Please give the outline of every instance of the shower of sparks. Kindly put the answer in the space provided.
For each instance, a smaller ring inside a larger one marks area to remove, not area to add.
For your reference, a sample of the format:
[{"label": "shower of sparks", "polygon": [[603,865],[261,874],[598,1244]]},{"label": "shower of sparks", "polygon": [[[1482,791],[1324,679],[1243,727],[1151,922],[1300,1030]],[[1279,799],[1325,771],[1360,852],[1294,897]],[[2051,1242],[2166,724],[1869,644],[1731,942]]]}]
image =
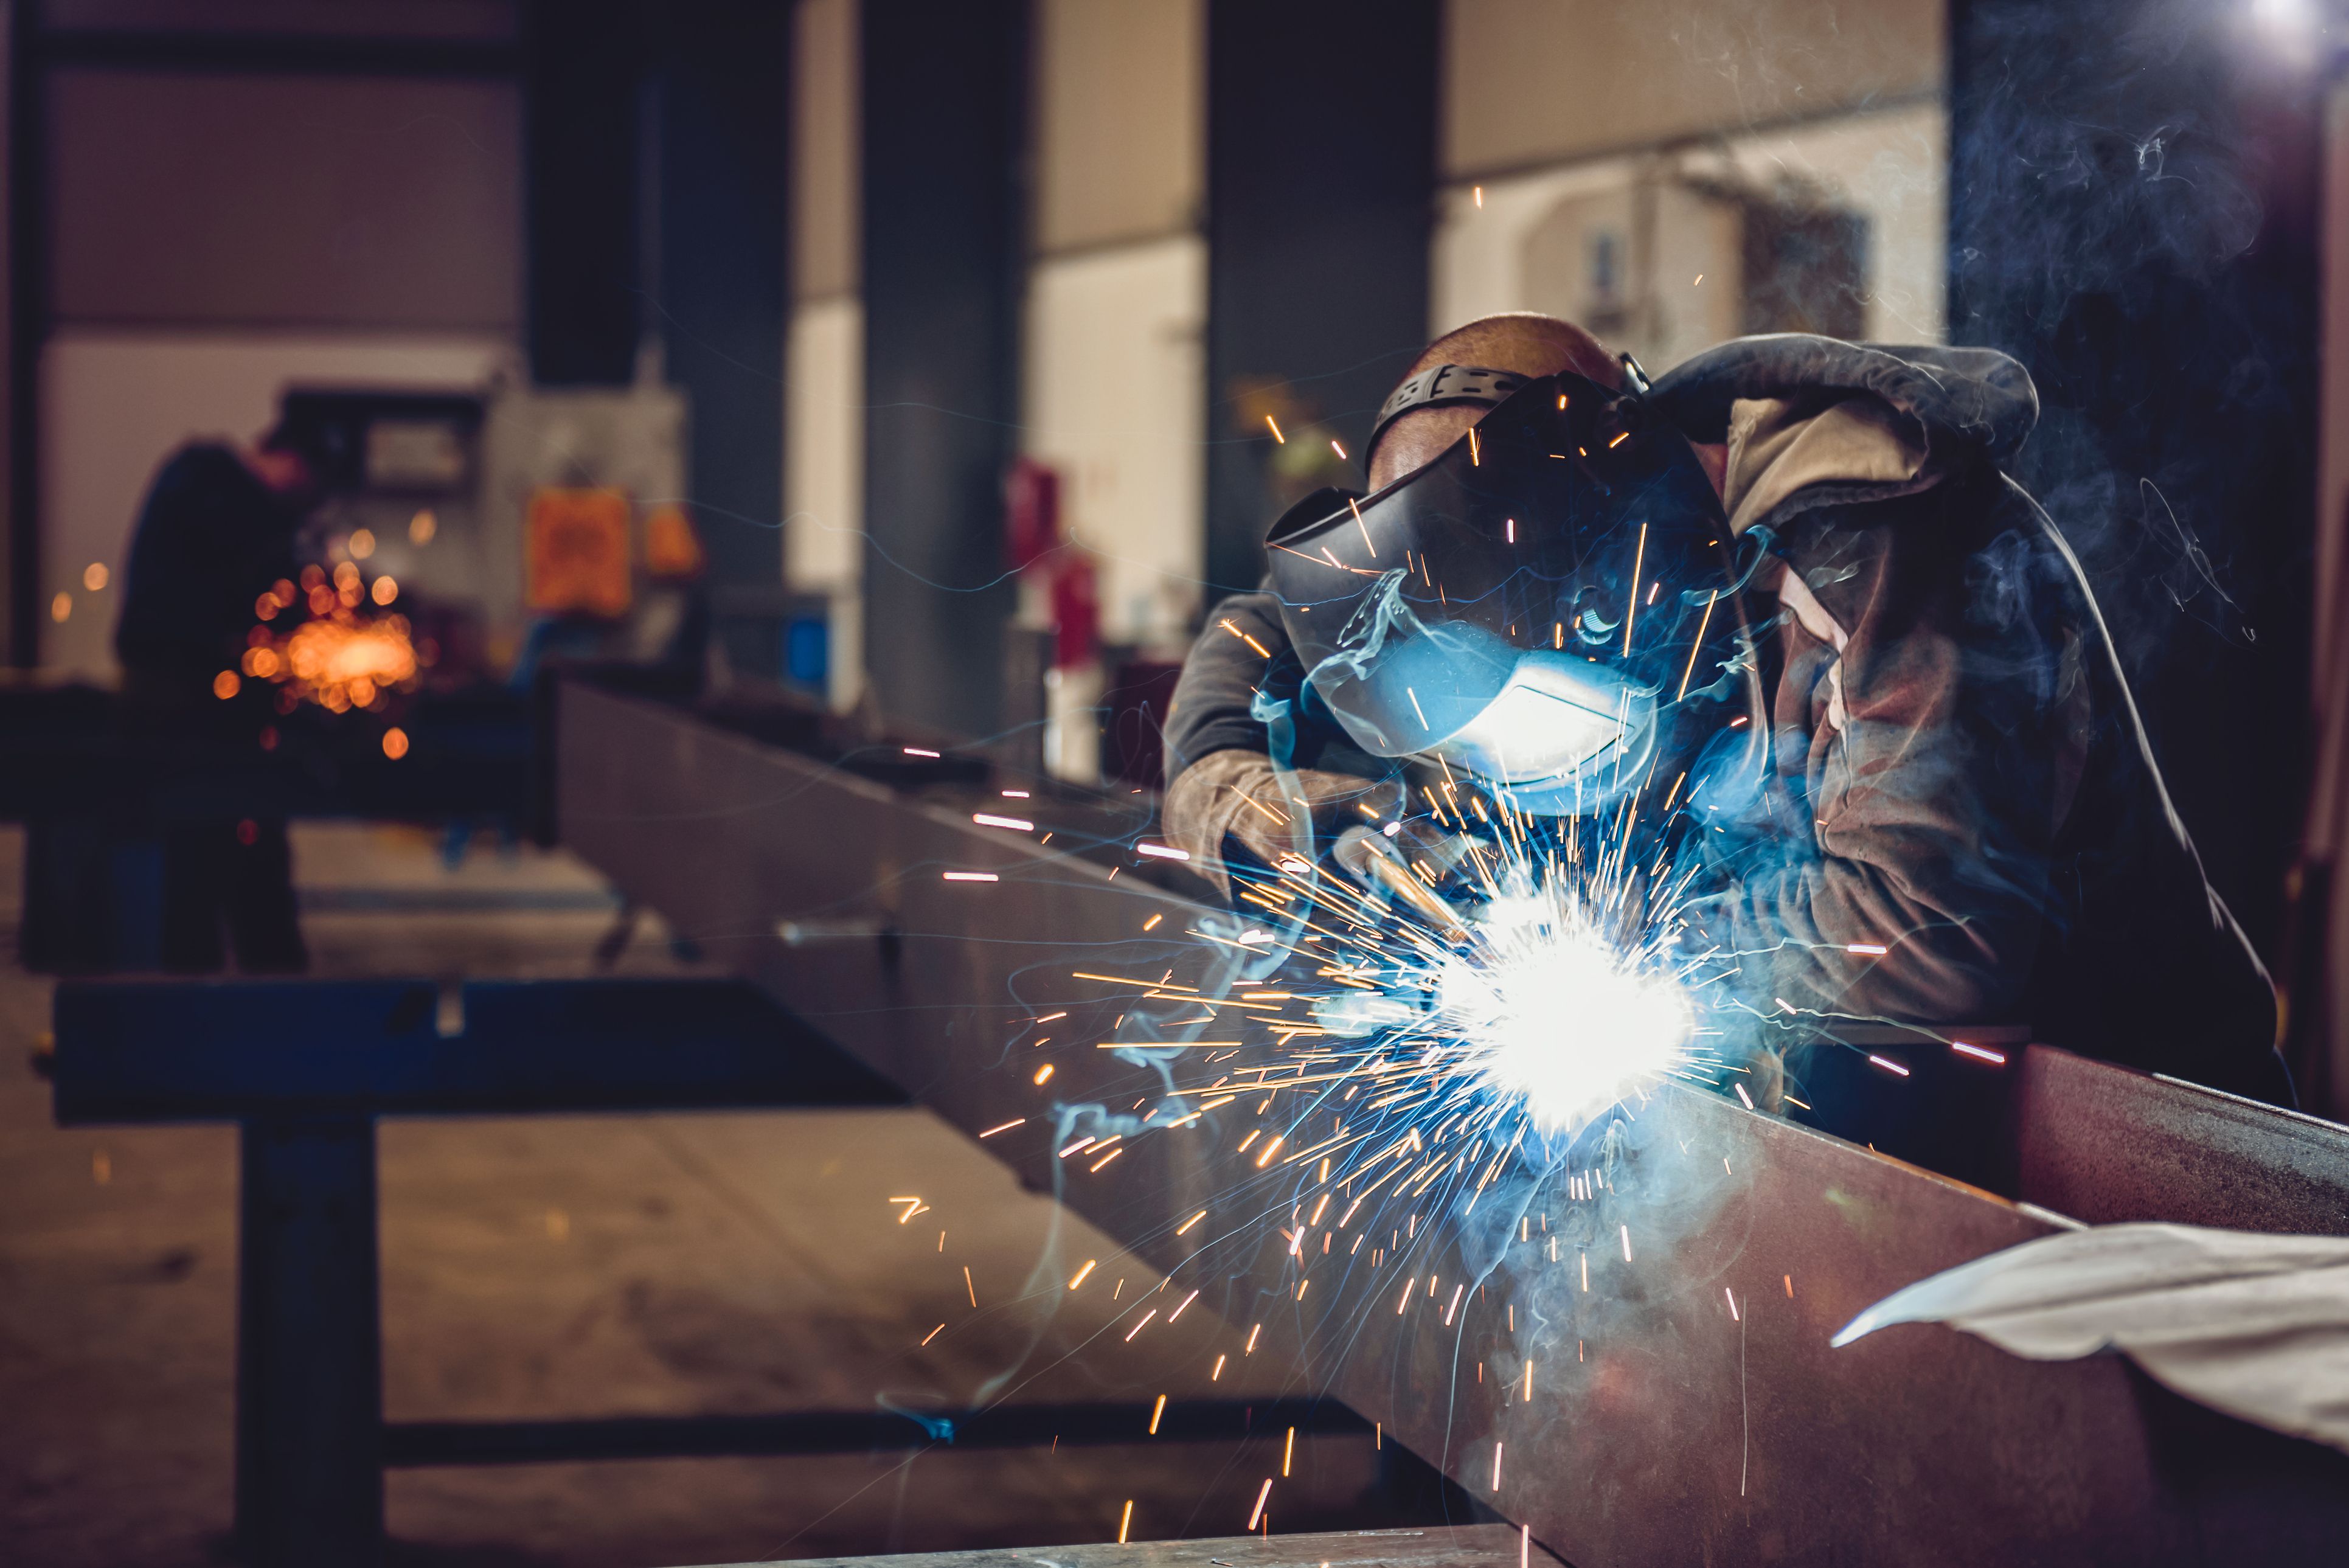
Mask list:
[{"label": "shower of sparks", "polygon": [[[276,684],[283,711],[305,699],[337,714],[357,709],[383,710],[394,695],[414,690],[419,681],[419,659],[408,618],[398,614],[373,614],[368,606],[388,609],[399,593],[398,585],[388,575],[367,582],[357,565],[345,560],[329,573],[315,564],[302,570],[300,584],[281,579],[254,602],[254,619],[236,671],[223,671],[214,688],[223,696],[233,696],[240,676]],[[271,624],[299,611],[309,618],[285,629]]]},{"label": "shower of sparks", "polygon": [[[1077,984],[1048,1002],[1031,993],[1009,1019],[1039,1109],[978,1131],[986,1140],[1038,1123],[1012,1144],[1052,1160],[1057,1180],[1136,1181],[1158,1168],[1144,1135],[1193,1133],[1236,1182],[1165,1209],[1165,1232],[1196,1251],[1139,1284],[1136,1303],[1121,1305],[1123,1284],[1078,1298],[1099,1260],[1061,1259],[1043,1288],[1073,1313],[1104,1313],[1125,1345],[1190,1356],[1210,1383],[1259,1348],[1267,1323],[1218,1317],[1216,1280],[1184,1276],[1191,1260],[1278,1238],[1288,1296],[1266,1352],[1276,1364],[1292,1352],[1285,1325],[1357,1310],[1385,1333],[1519,1334],[1515,1305],[1485,1297],[1481,1275],[1451,1243],[1479,1203],[1522,1264],[1543,1266],[1578,1306],[1671,1253],[1673,1225],[1646,1218],[1635,1249],[1616,1133],[1667,1080],[1703,1085],[1755,1109],[1739,1067],[1721,1055],[1728,1014],[1755,1015],[1729,993],[1740,957],[1702,939],[1685,905],[1699,860],[1683,854],[1689,774],[1610,780],[1609,806],[1582,817],[1537,817],[1511,794],[1446,770],[1442,781],[1414,786],[1408,821],[1363,805],[1378,865],[1361,882],[1303,854],[1227,868],[1237,923],[1162,907],[1141,925],[1238,966],[1185,970],[1163,944],[1088,954],[1105,969],[1061,971]],[[1562,1391],[1597,1344],[1528,1318],[1524,1332],[1556,1334],[1557,1359],[1540,1349],[1547,1394]],[[1620,640],[1662,635],[1644,564],[1641,530]],[[1491,1364],[1504,1399],[1534,1399],[1534,1345]],[[1153,1081],[1102,1094],[1099,1050],[1153,1067]],[[1269,1530],[1269,1491],[1294,1470],[1294,1428],[1247,1519]],[[1127,831],[1106,842],[1137,861],[1193,857]],[[1034,832],[1048,810],[1028,816],[969,812],[973,827]],[[1719,595],[1709,596],[1677,681],[1685,695]],[[1868,964],[1888,955],[1890,943],[1850,942],[1825,949]],[[1952,1040],[1948,1049],[1985,1065],[2003,1066],[2002,1053]],[[892,1199],[901,1226],[928,1208],[911,1196]],[[942,871],[947,882],[994,882],[998,872]],[[1503,1443],[1493,1439],[1488,1484],[1503,1483]],[[1242,624],[1225,618],[1219,629],[1265,654]],[[1146,1433],[1158,1435],[1170,1397],[1156,1396]],[[1285,827],[1276,800],[1241,803]],[[1722,1285],[1731,1322],[1752,1306]],[[1876,1068],[1906,1078],[1904,1063],[1869,1054]],[[962,1267],[966,1301],[978,1308],[971,1270]],[[1340,1272],[1307,1294],[1331,1259]]]},{"label": "shower of sparks", "polygon": [[[1365,813],[1396,854],[1380,891],[1294,856],[1277,868],[1231,867],[1239,927],[1178,919],[1166,927],[1247,965],[1230,985],[1179,984],[1163,957],[1068,972],[1089,1004],[1125,1007],[1107,1035],[1080,1035],[1060,1048],[1149,1051],[1171,1076],[1129,1111],[1139,1127],[1074,1126],[1050,1146],[1074,1181],[1133,1169],[1113,1163],[1139,1134],[1206,1126],[1245,1173],[1228,1224],[1216,1206],[1176,1210],[1167,1230],[1205,1250],[1259,1226],[1279,1235],[1296,1310],[1365,1310],[1460,1336],[1489,1307],[1444,1251],[1454,1229],[1438,1216],[1474,1214],[1480,1202],[1522,1204],[1528,1179],[1563,1193],[1568,1212],[1508,1214],[1510,1236],[1572,1289],[1593,1290],[1593,1273],[1639,1266],[1603,1137],[1581,1137],[1638,1109],[1666,1079],[1716,1087],[1737,1077],[1716,1053],[1723,986],[1738,960],[1697,937],[1682,903],[1693,876],[1671,856],[1685,777],[1646,779],[1601,813],[1561,820],[1532,816],[1504,789],[1485,789],[1455,775],[1420,795],[1412,836]],[[1120,1339],[1195,1331],[1199,1282],[1175,1277],[1167,1306],[1138,1307],[1118,1323]],[[1258,1348],[1265,1324],[1224,1328],[1210,1316],[1207,1332],[1234,1336],[1201,1355],[1208,1383]],[[1429,826],[1453,836],[1458,869],[1446,878],[1427,848]],[[1511,1396],[1531,1401],[1535,1369],[1527,1355],[1504,1381]],[[1267,1477],[1247,1520],[1251,1532],[1264,1522],[1274,1477]],[[1330,1259],[1342,1274],[1309,1295],[1315,1271]],[[1083,1286],[1095,1264],[1075,1259],[1068,1291]],[[1500,1487],[1503,1452],[1495,1444],[1489,1480]],[[1284,1443],[1281,1474],[1293,1467],[1293,1438]],[[1049,1060],[1031,1071],[1040,1087],[1052,1076]],[[1162,847],[1128,840],[1146,858]]]},{"label": "shower of sparks", "polygon": [[[1235,877],[1237,907],[1273,926],[1234,941],[1195,930],[1193,934],[1266,956],[1288,956],[1279,987],[1216,997],[1130,975],[1076,971],[1074,976],[1177,1003],[1195,997],[1205,1010],[1171,1024],[1236,1023],[1264,1031],[1274,1062],[1176,1088],[1158,1125],[1175,1127],[1260,1089],[1257,1123],[1236,1142],[1256,1170],[1299,1167],[1320,1191],[1310,1220],[1284,1227],[1294,1257],[1336,1198],[1342,1232],[1371,1197],[1474,1201],[1519,1158],[1539,1166],[1552,1147],[1668,1077],[1712,1083],[1721,1068],[1700,1026],[1698,997],[1734,965],[1710,948],[1692,951],[1678,900],[1687,880],[1663,876],[1656,833],[1640,825],[1641,790],[1594,822],[1534,819],[1500,790],[1480,799],[1454,781],[1424,797],[1438,823],[1471,835],[1462,870],[1473,917],[1442,935],[1415,912],[1294,859],[1277,872]],[[1245,1037],[1164,1042],[1210,1068],[1247,1042]],[[1423,860],[1415,869],[1420,882],[1435,889]]]}]

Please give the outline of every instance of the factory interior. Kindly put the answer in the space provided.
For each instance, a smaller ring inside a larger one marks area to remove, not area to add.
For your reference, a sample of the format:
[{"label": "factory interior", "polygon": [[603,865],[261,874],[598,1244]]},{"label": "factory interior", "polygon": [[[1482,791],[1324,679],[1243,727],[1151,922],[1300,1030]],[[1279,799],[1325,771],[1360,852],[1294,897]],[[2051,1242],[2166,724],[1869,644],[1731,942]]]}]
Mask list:
[{"label": "factory interior", "polygon": [[917,1557],[923,1568],[1622,1568],[1692,1563],[2338,1563],[2349,1511],[2349,4],[2296,0],[0,0],[0,1563],[36,1568],[650,1568]]}]

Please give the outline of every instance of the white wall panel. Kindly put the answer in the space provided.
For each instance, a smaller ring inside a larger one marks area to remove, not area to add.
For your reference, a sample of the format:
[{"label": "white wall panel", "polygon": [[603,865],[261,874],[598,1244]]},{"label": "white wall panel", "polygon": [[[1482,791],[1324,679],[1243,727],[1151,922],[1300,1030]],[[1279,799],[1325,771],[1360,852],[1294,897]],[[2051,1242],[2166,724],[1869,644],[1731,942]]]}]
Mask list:
[{"label": "white wall panel", "polygon": [[1099,561],[1104,634],[1112,640],[1177,648],[1198,607],[1205,550],[1202,450],[1206,249],[1200,237],[1183,236],[1039,262],[1031,272],[1028,304],[1024,450],[1061,470],[1063,524]]},{"label": "white wall panel", "polygon": [[862,307],[853,295],[801,304],[793,313],[787,352],[786,381],[785,573],[792,587],[830,596],[830,699],[840,708],[854,705],[861,686],[861,615],[864,549],[862,502],[864,450]]},{"label": "white wall panel", "polygon": [[792,587],[828,597],[828,699],[836,709],[853,707],[863,689],[863,325],[860,243],[859,0],[798,0],[793,26],[793,171],[791,221],[792,311],[787,341],[785,377],[785,580]]}]

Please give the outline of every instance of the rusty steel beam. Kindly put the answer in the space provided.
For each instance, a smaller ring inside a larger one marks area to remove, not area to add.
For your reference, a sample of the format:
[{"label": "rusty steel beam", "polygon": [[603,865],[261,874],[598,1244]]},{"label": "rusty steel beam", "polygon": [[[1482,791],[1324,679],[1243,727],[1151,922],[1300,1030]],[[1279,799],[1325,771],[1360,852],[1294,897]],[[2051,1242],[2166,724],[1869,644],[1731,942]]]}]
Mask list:
[{"label": "rusty steel beam", "polygon": [[2160,1075],[2127,1069],[2041,1046],[2025,1052],[2001,1141],[2006,1191],[2091,1224],[2154,1220],[2255,1231],[2349,1235],[2349,1130],[2323,1119],[2288,1111]]},{"label": "rusty steel beam", "polygon": [[[563,837],[631,895],[943,1117],[973,1134],[1025,1117],[985,1145],[1239,1325],[1265,1324],[1261,1353],[1293,1357],[1300,1387],[1339,1397],[1581,1568],[1712,1562],[2181,1563],[2322,1561],[2349,1527],[2349,1459],[2206,1412],[2155,1387],[2119,1358],[2029,1363],[1946,1328],[1905,1326],[1831,1351],[1828,1336],[1860,1309],[1913,1280],[2071,1222],[2027,1200],[2056,1200],[2084,1217],[2171,1218],[2349,1231],[2332,1195],[2349,1189],[2344,1130],[2053,1052],[2028,1053],[2010,1099],[2016,1197],[1999,1196],[1693,1090],[1666,1089],[1632,1128],[1626,1181],[1646,1202],[1582,1202],[1557,1176],[1493,1222],[1431,1223],[1402,1247],[1413,1289],[1400,1266],[1288,1252],[1293,1171],[1234,1148],[1247,1118],[1142,1137],[1098,1174],[1054,1161],[1059,1109],[1095,1103],[1122,1110],[1161,1088],[1154,1068],[1102,1048],[1123,1001],[1075,970],[1203,984],[1214,947],[1184,934],[1203,909],[1107,861],[971,824],[972,797],[898,791],[648,702],[572,686],[562,694],[558,761]],[[1008,1047],[1019,1021],[1065,1009],[1047,1047]],[[945,870],[992,872],[998,882],[945,882]]]}]

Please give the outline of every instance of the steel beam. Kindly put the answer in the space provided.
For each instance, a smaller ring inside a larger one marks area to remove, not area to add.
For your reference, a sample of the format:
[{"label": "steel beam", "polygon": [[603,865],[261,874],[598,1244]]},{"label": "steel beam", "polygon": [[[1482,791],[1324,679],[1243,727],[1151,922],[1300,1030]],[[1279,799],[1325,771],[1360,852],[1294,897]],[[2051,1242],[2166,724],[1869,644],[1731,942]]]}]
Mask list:
[{"label": "steel beam", "polygon": [[[787,1568],[873,1568],[884,1561],[892,1568],[1034,1568],[1040,1561],[1062,1568],[1559,1568],[1539,1547],[1528,1548],[1516,1530],[1488,1523],[1396,1529],[1053,1546],[1045,1553],[989,1549],[869,1558],[799,1559]],[[786,1568],[781,1562],[712,1566],[716,1568]]]},{"label": "steel beam", "polygon": [[[1187,935],[1202,907],[1104,863],[970,822],[970,799],[902,793],[652,703],[573,686],[563,692],[557,745],[563,837],[627,892],[881,1074],[971,1133],[1025,1119],[985,1145],[1240,1324],[1263,1323],[1266,1351],[1294,1358],[1303,1386],[1342,1398],[1582,1568],[1732,1561],[2152,1563],[2318,1560],[2349,1526],[2349,1460],[2213,1415],[2157,1388],[2119,1358],[2033,1364],[1940,1327],[1903,1326],[1831,1351],[1829,1335],[1861,1308],[1913,1280],[2070,1222],[2030,1202],[2043,1181],[2084,1213],[2189,1218],[2210,1212],[2161,1175],[2178,1150],[2223,1149],[2240,1188],[2270,1179],[2282,1226],[2346,1231],[2325,1195],[2349,1186],[2349,1131],[2049,1052],[2032,1053],[2013,1098],[2022,1186],[2002,1197],[1698,1092],[1667,1091],[1647,1109],[1633,1156],[1641,1191],[1688,1195],[1618,1245],[1614,1214],[1555,1187],[1525,1199],[1524,1215],[1576,1233],[1558,1265],[1543,1236],[1436,1225],[1410,1255],[1410,1278],[1434,1275],[1441,1296],[1397,1291],[1398,1272],[1288,1254],[1292,1172],[1235,1150],[1238,1120],[1142,1137],[1097,1174],[1057,1163],[1054,1143],[1087,1105],[1124,1109],[1161,1087],[1154,1069],[1096,1047],[1129,1002],[1074,970],[1204,985],[1214,947]],[[1063,1010],[1048,1052],[1009,1044],[1020,1021]],[[945,870],[992,872],[997,882],[944,882]],[[1519,1397],[1526,1358],[1536,1361],[1535,1398]]]},{"label": "steel beam", "polygon": [[2259,1103],[2158,1074],[2126,1069],[2041,1046],[2024,1053],[2000,1153],[2006,1165],[2002,1185],[2052,1209],[2093,1224],[2152,1220],[2276,1233],[2349,1234],[2349,1135],[2340,1124]]}]

